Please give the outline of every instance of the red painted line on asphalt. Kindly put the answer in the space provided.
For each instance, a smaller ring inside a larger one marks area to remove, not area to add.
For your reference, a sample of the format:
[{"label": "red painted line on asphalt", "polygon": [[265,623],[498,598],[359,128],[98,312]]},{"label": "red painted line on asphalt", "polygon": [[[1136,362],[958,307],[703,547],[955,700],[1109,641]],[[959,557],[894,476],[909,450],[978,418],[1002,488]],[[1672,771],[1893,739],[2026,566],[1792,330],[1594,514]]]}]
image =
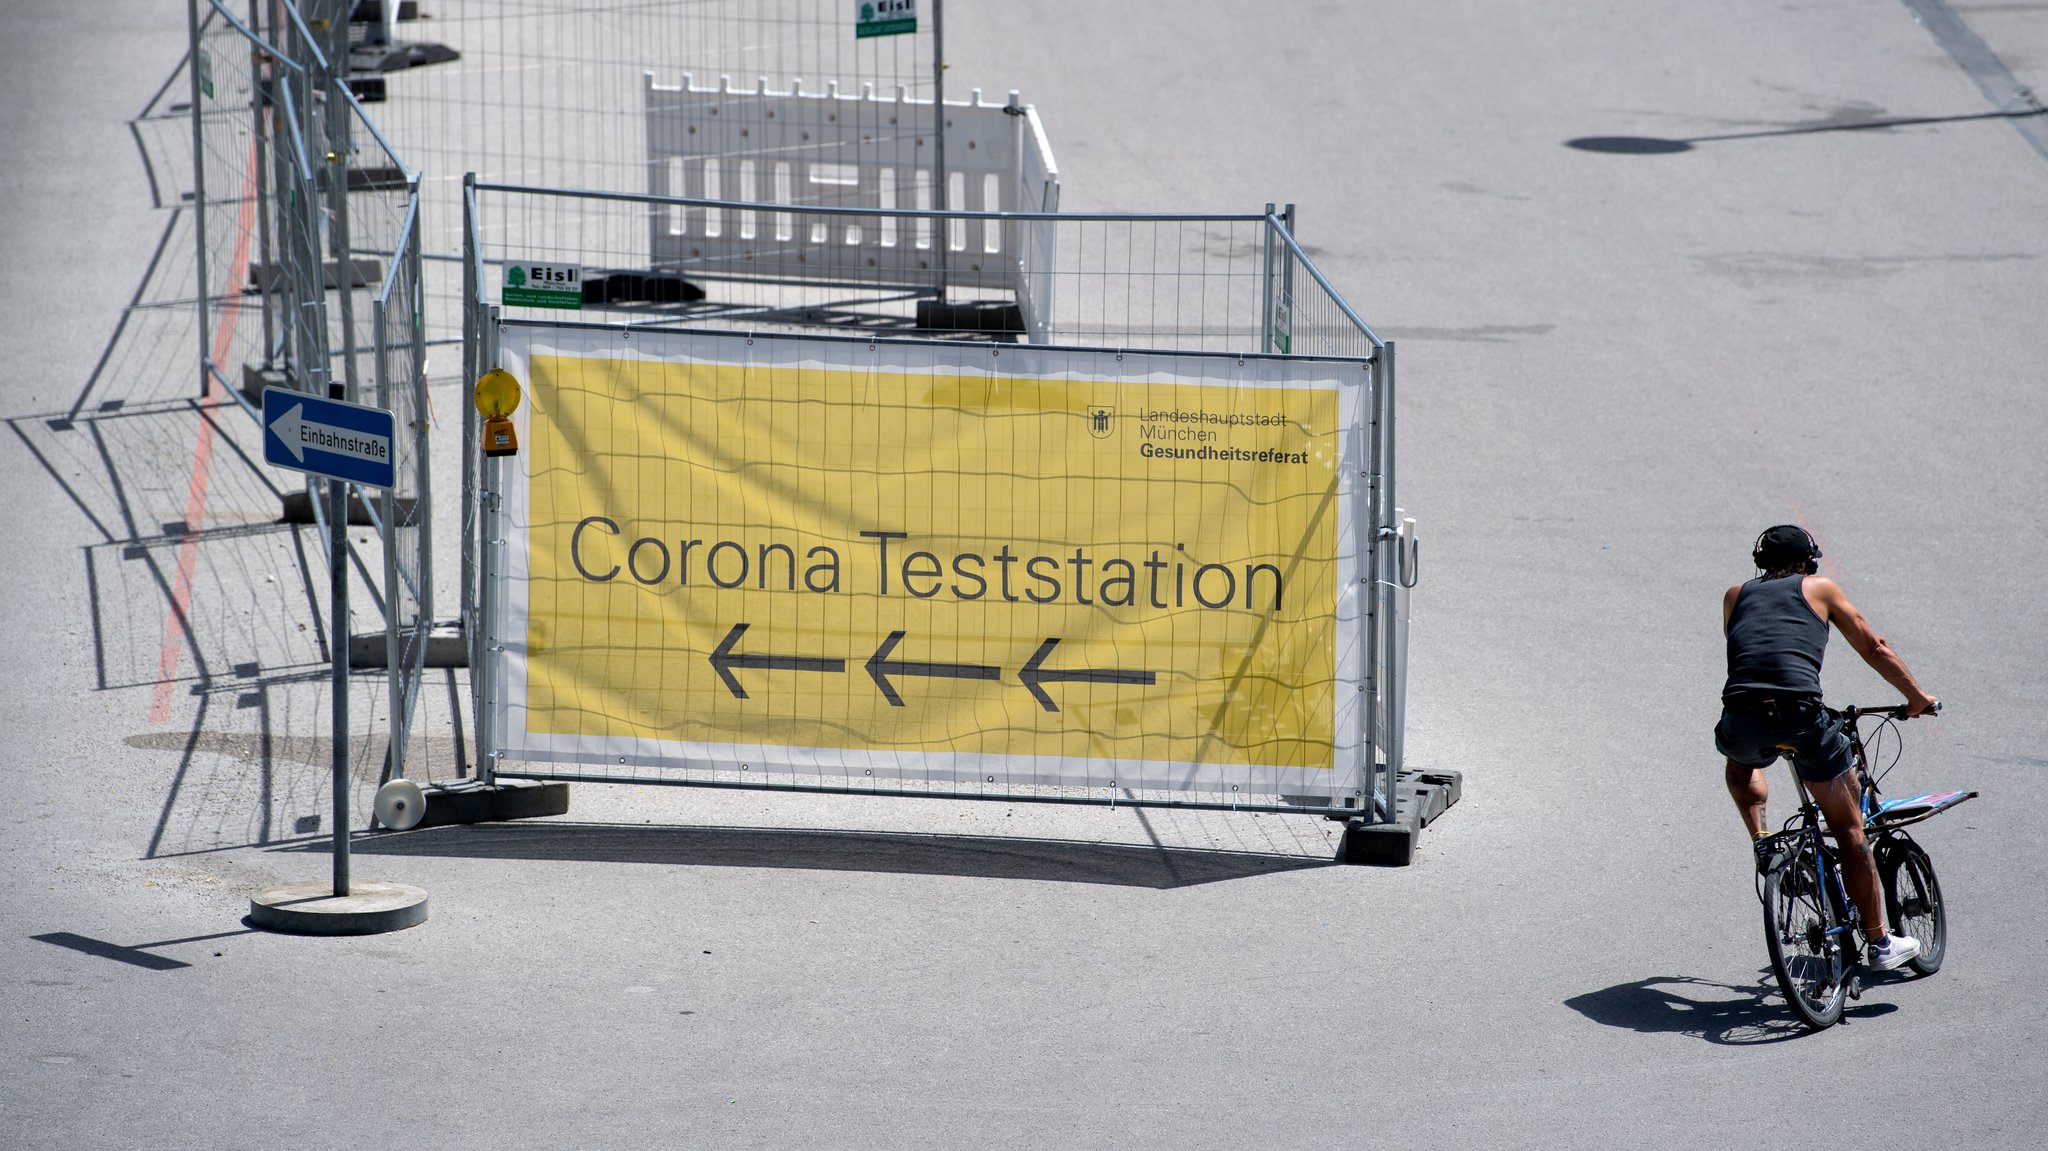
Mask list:
[{"label": "red painted line on asphalt", "polygon": [[[201,410],[184,518],[185,532],[178,550],[178,565],[160,653],[159,674],[149,716],[152,725],[169,720],[175,679],[187,636],[186,620],[189,612],[200,531],[204,520],[214,443],[214,425]],[[242,304],[239,286],[246,276],[255,205],[255,143],[252,137],[238,214],[236,239],[225,283],[231,288],[215,328],[210,357],[213,364],[220,364],[229,353]],[[202,366],[202,402],[213,392],[212,375]]]}]

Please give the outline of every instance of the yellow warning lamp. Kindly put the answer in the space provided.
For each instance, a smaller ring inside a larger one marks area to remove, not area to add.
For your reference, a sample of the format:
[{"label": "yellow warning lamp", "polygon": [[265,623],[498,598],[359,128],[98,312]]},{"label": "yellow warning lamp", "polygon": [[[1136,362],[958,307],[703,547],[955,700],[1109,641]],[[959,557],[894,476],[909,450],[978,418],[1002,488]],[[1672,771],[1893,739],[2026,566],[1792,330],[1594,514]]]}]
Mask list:
[{"label": "yellow warning lamp", "polygon": [[488,457],[515,455],[518,450],[516,432],[509,417],[518,407],[523,396],[517,379],[504,369],[491,369],[480,378],[473,391],[473,400],[477,409],[485,418],[482,430],[481,452]]}]

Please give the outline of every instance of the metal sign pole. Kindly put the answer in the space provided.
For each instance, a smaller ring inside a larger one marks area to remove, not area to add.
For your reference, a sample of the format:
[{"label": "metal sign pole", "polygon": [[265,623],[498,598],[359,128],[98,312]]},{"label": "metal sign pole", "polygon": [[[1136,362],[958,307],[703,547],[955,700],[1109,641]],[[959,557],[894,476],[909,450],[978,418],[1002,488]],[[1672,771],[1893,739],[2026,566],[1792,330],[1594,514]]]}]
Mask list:
[{"label": "metal sign pole", "polygon": [[350,895],[348,771],[348,677],[349,671],[347,585],[349,546],[347,534],[348,483],[339,479],[329,479],[330,586],[333,717],[332,739],[333,837],[333,895],[343,897]]},{"label": "metal sign pole", "polygon": [[[325,479],[329,573],[332,715],[332,883],[304,882],[266,888],[251,898],[250,922],[255,926],[307,934],[368,934],[405,928],[426,920],[427,893],[407,885],[371,880],[355,883],[350,874],[351,789],[350,785],[348,575],[352,557],[348,534],[351,485],[388,490],[397,483],[394,447],[397,433],[393,412],[272,385],[263,392],[264,463]],[[379,815],[391,827],[393,823],[380,796]],[[334,380],[329,391],[339,393],[344,385]],[[309,490],[318,491],[317,479],[309,481]]]}]

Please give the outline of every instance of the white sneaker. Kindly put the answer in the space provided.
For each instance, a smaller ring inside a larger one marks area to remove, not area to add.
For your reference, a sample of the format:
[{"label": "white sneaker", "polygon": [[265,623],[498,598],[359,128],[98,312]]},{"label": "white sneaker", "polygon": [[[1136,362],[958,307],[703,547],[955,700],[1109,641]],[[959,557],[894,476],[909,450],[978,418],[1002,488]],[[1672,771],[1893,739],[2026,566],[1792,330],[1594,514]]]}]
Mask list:
[{"label": "white sneaker", "polygon": [[1875,971],[1888,971],[1899,967],[1920,954],[1921,948],[1918,941],[1908,936],[1894,932],[1868,947],[1868,966]]}]

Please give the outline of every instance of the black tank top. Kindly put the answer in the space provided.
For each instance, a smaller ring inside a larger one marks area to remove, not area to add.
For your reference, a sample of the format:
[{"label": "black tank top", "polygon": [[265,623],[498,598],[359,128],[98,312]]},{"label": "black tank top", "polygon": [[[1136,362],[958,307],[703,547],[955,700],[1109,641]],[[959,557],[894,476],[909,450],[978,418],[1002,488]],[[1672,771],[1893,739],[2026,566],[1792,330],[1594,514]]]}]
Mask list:
[{"label": "black tank top", "polygon": [[1724,701],[1759,694],[1820,697],[1820,673],[1829,626],[1816,615],[1804,596],[1802,575],[1776,577],[1760,577],[1742,585],[1730,616],[1727,632],[1728,675],[1723,693]]}]

